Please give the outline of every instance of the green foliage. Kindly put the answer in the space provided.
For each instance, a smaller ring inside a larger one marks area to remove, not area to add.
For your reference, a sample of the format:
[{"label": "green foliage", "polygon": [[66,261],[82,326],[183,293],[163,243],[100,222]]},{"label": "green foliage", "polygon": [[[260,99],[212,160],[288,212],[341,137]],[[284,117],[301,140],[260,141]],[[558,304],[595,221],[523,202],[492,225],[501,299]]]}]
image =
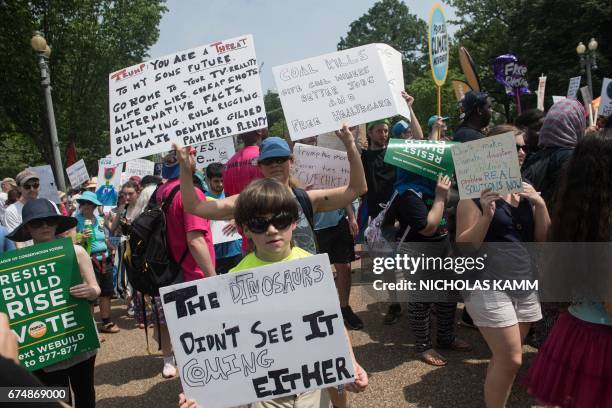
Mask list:
[{"label": "green foliage", "polygon": [[394,48],[402,54],[405,83],[410,82],[422,73],[428,63],[427,23],[409,12],[409,8],[402,2],[398,0],[380,0],[371,7],[366,14],[351,23],[349,31],[346,36],[341,38],[338,44],[338,50],[342,50],[372,43],[384,43]]},{"label": "green foliage", "polygon": [[[593,89],[595,96],[599,95],[602,77],[611,75],[612,69],[612,3],[593,0],[579,1],[561,0],[444,0],[455,7],[460,28],[456,35],[459,44],[466,47],[478,66],[483,89],[489,92],[497,101],[497,109],[502,111],[510,121],[515,114],[511,108],[511,99],[505,95],[503,87],[494,80],[491,66],[495,58],[501,54],[512,53],[527,65],[530,90],[537,90],[538,78],[542,72],[547,77],[545,106],[551,106],[551,95],[566,95],[569,77],[580,75],[580,65],[575,49],[580,40],[586,44],[593,36],[599,41],[598,56],[599,70],[593,72]],[[535,108],[537,100],[534,92],[522,97],[523,108]],[[582,84],[586,85],[586,75],[583,74]]]},{"label": "green foliage", "polygon": [[147,51],[157,40],[159,33],[158,27],[162,13],[166,11],[163,0],[138,0],[126,1],[104,0],[34,0],[27,2],[15,0],[6,0],[0,4],[0,69],[9,80],[0,82],[0,132],[12,131],[21,134],[35,145],[45,162],[51,163],[52,154],[48,135],[46,110],[40,84],[40,73],[35,52],[29,47],[33,30],[40,30],[52,49],[49,62],[54,106],[61,151],[63,155],[70,140],[76,142],[78,158],[84,158],[90,169],[95,168],[95,161],[109,153],[109,140],[108,75],[118,69],[138,63],[148,56]]},{"label": "green foliage", "polygon": [[17,132],[2,132],[0,135],[0,151],[4,152],[0,165],[0,179],[7,177],[14,178],[16,174],[27,167],[47,164],[43,159],[36,146],[30,139]]}]

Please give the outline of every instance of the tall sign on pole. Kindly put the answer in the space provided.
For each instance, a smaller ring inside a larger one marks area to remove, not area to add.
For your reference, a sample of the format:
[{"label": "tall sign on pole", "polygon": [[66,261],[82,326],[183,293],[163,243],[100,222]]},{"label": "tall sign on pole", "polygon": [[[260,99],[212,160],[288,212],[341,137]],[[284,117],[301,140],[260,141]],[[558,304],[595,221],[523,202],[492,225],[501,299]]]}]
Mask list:
[{"label": "tall sign on pole", "polygon": [[429,57],[433,78],[437,88],[437,115],[441,117],[441,86],[445,83],[448,72],[449,58],[449,48],[445,14],[440,4],[436,3],[433,7],[430,15],[428,36],[429,52]]}]

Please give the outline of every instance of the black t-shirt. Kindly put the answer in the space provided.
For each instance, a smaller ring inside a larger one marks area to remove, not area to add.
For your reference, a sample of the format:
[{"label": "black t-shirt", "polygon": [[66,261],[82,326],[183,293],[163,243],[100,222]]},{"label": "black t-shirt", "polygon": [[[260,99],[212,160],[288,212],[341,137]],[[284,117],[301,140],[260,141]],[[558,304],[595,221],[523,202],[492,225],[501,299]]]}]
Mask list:
[{"label": "black t-shirt", "polygon": [[384,157],[387,149],[380,150],[366,150],[362,152],[361,158],[365,173],[368,191],[367,193],[368,213],[372,218],[376,217],[382,209],[379,204],[388,202],[393,192],[395,180],[395,167],[389,164],[384,162]]},{"label": "black t-shirt", "polygon": [[[0,385],[3,387],[42,387],[42,385],[37,378],[36,378],[25,369],[12,361],[0,356]],[[0,402],[0,407],[16,407],[57,408],[61,408],[60,404],[56,402],[35,402],[27,403],[26,402],[15,404],[17,403],[6,403]]]},{"label": "black t-shirt", "polygon": [[453,141],[462,143],[477,140],[482,138],[486,135],[475,129],[461,125],[456,131],[453,136]]},{"label": "black t-shirt", "polygon": [[390,216],[400,221],[400,229],[397,234],[400,240],[408,226],[411,228],[403,242],[436,242],[441,241],[447,238],[448,229],[448,225],[445,212],[444,212],[437,230],[432,236],[426,236],[422,235],[418,232],[427,226],[427,216],[433,205],[433,198],[422,199],[414,191],[407,191],[403,194],[394,200],[393,206],[390,210]]}]

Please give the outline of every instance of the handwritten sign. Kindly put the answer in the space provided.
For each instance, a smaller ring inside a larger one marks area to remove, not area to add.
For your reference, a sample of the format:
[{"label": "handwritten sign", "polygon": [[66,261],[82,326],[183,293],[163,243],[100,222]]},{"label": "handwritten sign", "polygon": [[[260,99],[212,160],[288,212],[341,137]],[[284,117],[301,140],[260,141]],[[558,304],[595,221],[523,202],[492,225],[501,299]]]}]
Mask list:
[{"label": "handwritten sign", "polygon": [[216,162],[224,164],[235,154],[235,148],[233,138],[225,138],[213,141],[194,146],[196,150],[196,168],[205,168],[210,164]]},{"label": "handwritten sign", "polygon": [[388,163],[401,168],[433,180],[437,180],[440,174],[449,175],[452,179],[454,168],[450,148],[457,143],[455,142],[403,139],[390,139],[385,155],[384,161]]},{"label": "handwritten sign", "polygon": [[324,254],[286,262],[273,264],[237,273],[232,273],[161,288],[160,293],[184,392],[188,397],[209,408],[227,407],[286,396],[318,388],[323,388],[354,381],[354,372],[328,257]]},{"label": "handwritten sign", "polygon": [[539,78],[539,82],[537,94],[537,109],[544,111],[544,106],[545,88],[547,76],[542,76]]},{"label": "handwritten sign", "polygon": [[22,366],[32,371],[69,359],[73,356],[100,347],[88,300],[71,297],[69,288],[82,282],[71,239],[62,239],[27,247],[23,249],[0,254],[0,311],[8,315],[10,327],[17,337],[19,345],[19,361]]},{"label": "handwritten sign", "polygon": [[451,149],[459,191],[460,199],[479,198],[482,190],[490,188],[500,194],[504,194],[522,191],[522,181],[516,148],[515,135],[511,132],[485,138],[470,142],[452,145]]},{"label": "handwritten sign", "polygon": [[293,153],[294,155],[294,176],[297,177],[303,186],[312,186],[313,189],[322,189],[333,188],[348,185],[350,174],[350,167],[348,161],[346,152],[320,147],[307,145],[298,143],[294,145]]},{"label": "handwritten sign", "polygon": [[567,98],[573,99],[577,99],[577,93],[580,87],[581,77],[582,76],[580,76],[576,77],[570,78],[570,82],[569,82],[567,94]]},{"label": "handwritten sign", "polygon": [[125,170],[126,178],[128,179],[134,176],[138,176],[142,179],[145,175],[153,175],[154,171],[155,163],[151,161],[143,159],[134,159],[136,160],[131,160],[125,164]]},{"label": "handwritten sign", "polygon": [[445,82],[448,73],[449,57],[448,37],[444,12],[442,6],[437,2],[433,7],[430,15],[428,36],[429,52],[429,59],[434,81],[437,86],[442,86]]},{"label": "handwritten sign", "polygon": [[39,191],[38,198],[45,198],[57,204],[60,202],[59,195],[55,181],[53,171],[50,165],[43,165],[41,166],[31,167],[27,169],[36,173],[39,177],[40,187]]},{"label": "handwritten sign", "polygon": [[612,78],[604,78],[601,91],[601,98],[599,107],[598,111],[598,115],[605,117],[610,117],[612,114]]},{"label": "handwritten sign", "polygon": [[406,104],[400,94],[404,87],[401,54],[386,44],[371,44],[274,67],[273,72],[292,141],[340,129],[343,123],[352,126],[400,114],[406,118],[410,117]]},{"label": "handwritten sign", "polygon": [[81,159],[65,169],[68,176],[72,188],[77,188],[81,186],[85,182],[89,180],[89,175],[83,159]]},{"label": "handwritten sign", "polygon": [[103,158],[98,161],[98,171],[96,193],[98,199],[103,205],[108,207],[116,205],[118,197],[118,192],[120,188],[122,164],[119,165],[113,164],[111,158]]},{"label": "handwritten sign", "polygon": [[242,239],[242,236],[237,232],[228,235],[223,232],[223,228],[229,223],[227,221],[219,220],[210,220],[210,226],[214,245]]},{"label": "handwritten sign", "polygon": [[266,127],[267,123],[253,39],[250,34],[238,37],[183,51],[117,71],[109,75],[111,138],[111,154],[115,163],[170,150],[174,141],[188,146]]}]

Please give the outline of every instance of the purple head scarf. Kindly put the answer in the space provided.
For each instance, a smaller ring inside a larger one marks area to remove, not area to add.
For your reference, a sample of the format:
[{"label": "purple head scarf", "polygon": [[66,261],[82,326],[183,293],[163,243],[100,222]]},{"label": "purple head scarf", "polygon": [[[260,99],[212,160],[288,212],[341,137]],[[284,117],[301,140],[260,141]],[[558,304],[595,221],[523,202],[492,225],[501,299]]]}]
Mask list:
[{"label": "purple head scarf", "polygon": [[583,105],[575,99],[563,99],[552,106],[546,115],[539,137],[539,145],[545,147],[574,147],[578,141],[584,134],[586,127],[585,111]]}]

